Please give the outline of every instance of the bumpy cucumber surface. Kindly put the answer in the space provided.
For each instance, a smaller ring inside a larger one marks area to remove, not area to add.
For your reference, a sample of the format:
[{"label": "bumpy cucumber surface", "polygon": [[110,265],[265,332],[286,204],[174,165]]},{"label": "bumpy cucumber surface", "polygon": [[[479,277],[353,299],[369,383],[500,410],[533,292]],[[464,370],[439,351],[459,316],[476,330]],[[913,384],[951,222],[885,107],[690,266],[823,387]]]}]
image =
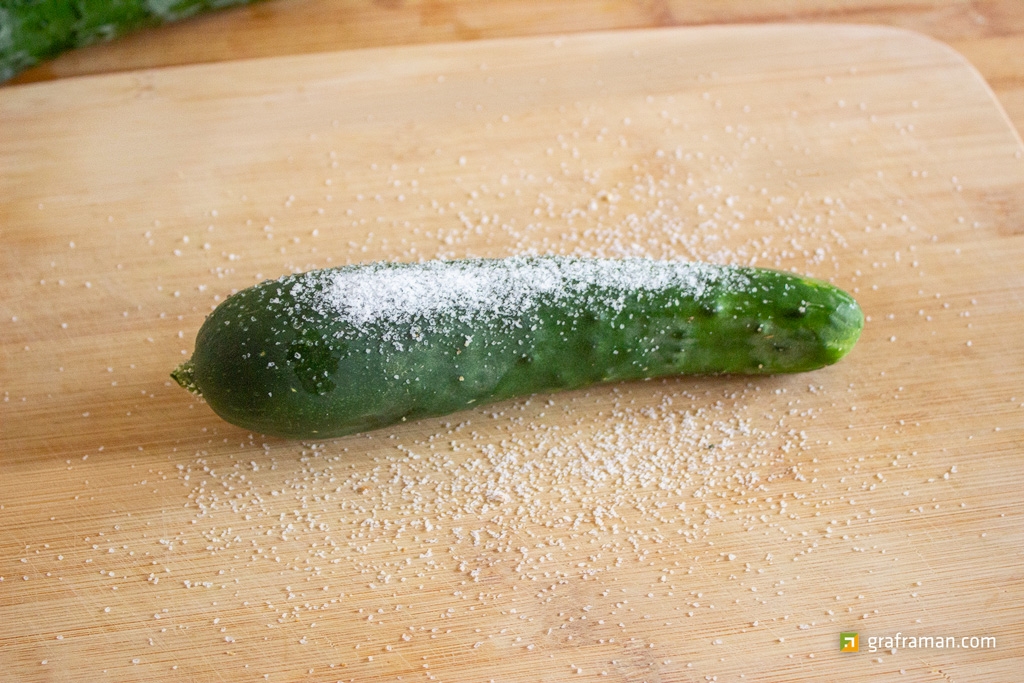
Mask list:
[{"label": "bumpy cucumber surface", "polygon": [[408,419],[440,415],[502,399],[605,382],[687,374],[763,374],[808,371],[836,362],[852,348],[863,326],[863,314],[852,296],[828,283],[772,270],[643,259],[583,259],[553,256],[430,262],[410,264],[380,263],[319,270],[266,282],[232,295],[214,310],[198,333],[193,357],[171,374],[179,384],[203,396],[212,409],[228,422],[265,434],[303,438],[324,438],[374,429]]},{"label": "bumpy cucumber surface", "polygon": [[138,29],[176,21],[215,9],[248,3],[253,0],[0,0],[0,82],[9,79],[21,71],[53,57],[67,50],[113,39]]}]

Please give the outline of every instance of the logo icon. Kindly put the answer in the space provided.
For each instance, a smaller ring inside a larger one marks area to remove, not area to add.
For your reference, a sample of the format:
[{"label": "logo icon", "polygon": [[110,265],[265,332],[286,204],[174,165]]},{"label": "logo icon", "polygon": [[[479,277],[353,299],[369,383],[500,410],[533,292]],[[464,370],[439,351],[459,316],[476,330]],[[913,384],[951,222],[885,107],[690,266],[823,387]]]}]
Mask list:
[{"label": "logo icon", "polygon": [[857,632],[842,632],[840,635],[840,652],[859,652],[859,637]]}]

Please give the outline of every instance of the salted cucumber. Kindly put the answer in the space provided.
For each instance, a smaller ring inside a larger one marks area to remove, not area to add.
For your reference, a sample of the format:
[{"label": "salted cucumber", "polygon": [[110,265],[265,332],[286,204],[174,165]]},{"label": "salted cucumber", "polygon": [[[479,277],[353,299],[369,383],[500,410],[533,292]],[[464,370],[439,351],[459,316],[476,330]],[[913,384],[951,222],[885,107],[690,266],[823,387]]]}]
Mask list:
[{"label": "salted cucumber", "polygon": [[601,383],[685,374],[760,374],[810,371],[838,361],[854,346],[864,324],[861,309],[849,294],[823,281],[766,269],[644,259],[593,259],[547,256],[357,265],[308,272],[261,283],[230,296],[213,311],[199,330],[193,356],[171,374],[180,385],[200,395],[226,421],[264,434],[301,438],[326,438],[375,429],[406,420],[441,415],[508,398]]}]

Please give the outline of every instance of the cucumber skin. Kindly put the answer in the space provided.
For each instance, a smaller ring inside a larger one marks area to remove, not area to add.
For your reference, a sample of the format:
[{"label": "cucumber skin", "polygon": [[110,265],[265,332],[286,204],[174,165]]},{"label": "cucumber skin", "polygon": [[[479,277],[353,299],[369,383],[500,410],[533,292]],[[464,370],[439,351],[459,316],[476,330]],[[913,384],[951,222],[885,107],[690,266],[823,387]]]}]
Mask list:
[{"label": "cucumber skin", "polygon": [[687,374],[768,374],[810,371],[836,362],[852,348],[863,326],[863,314],[852,296],[825,282],[765,269],[735,267],[726,269],[749,279],[750,286],[739,289],[712,282],[698,298],[673,289],[616,292],[620,306],[596,305],[585,295],[561,302],[544,302],[526,311],[512,330],[490,328],[449,316],[443,333],[425,331],[414,344],[408,328],[396,331],[409,341],[400,352],[393,343],[396,328],[376,322],[361,330],[327,317],[290,292],[295,281],[321,286],[309,273],[262,283],[229,297],[210,315],[198,333],[194,356],[171,374],[180,385],[202,395],[213,410],[226,421],[268,435],[301,438],[327,438],[380,428],[402,421],[452,413],[468,407],[539,392],[572,389],[599,383]]},{"label": "cucumber skin", "polygon": [[0,83],[11,78],[20,72],[71,49],[108,41],[139,29],[177,21],[216,9],[249,3],[254,0],[0,0]]}]

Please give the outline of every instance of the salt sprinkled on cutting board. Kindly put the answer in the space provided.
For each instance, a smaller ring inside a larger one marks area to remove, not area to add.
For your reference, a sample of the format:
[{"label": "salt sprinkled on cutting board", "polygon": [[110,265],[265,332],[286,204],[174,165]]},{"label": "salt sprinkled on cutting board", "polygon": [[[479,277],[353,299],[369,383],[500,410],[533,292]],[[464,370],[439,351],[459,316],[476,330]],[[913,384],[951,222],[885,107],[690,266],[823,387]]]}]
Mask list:
[{"label": "salt sprinkled on cutting board", "polygon": [[[343,680],[411,680],[414,666],[445,678],[480,656],[500,681],[509,667],[619,678],[743,676],[733,663],[679,651],[680,633],[698,633],[731,654],[770,637],[778,654],[816,648],[801,633],[830,634],[853,616],[888,616],[884,598],[860,587],[866,576],[916,562],[898,538],[934,541],[961,489],[950,488],[962,474],[942,455],[928,453],[930,422],[878,424],[868,408],[889,395],[902,401],[916,389],[866,377],[846,387],[826,376],[803,391],[800,380],[661,380],[527,399],[320,444],[263,443],[209,418],[199,418],[193,436],[177,424],[149,454],[130,442],[62,462],[73,490],[68,515],[88,500],[111,500],[91,535],[71,537],[53,516],[55,559],[44,565],[49,547],[25,546],[16,571],[6,570],[8,585],[75,587],[110,629],[145,605],[153,622],[131,632],[150,636],[148,657],[126,660],[156,667],[187,647],[183,669],[225,654],[218,669],[227,676],[304,678]],[[874,215],[851,210],[844,185],[816,185],[817,143],[807,142],[805,164],[776,151],[791,139],[750,121],[715,91],[715,118],[730,117],[726,135],[710,140],[692,124],[698,103],[679,95],[648,99],[649,111],[631,102],[629,131],[607,101],[584,112],[568,107],[545,161],[526,152],[495,169],[491,147],[455,149],[459,178],[431,160],[445,149],[410,162],[337,174],[336,191],[315,208],[309,195],[288,187],[283,210],[311,215],[277,222],[240,196],[261,245],[287,243],[293,272],[316,267],[315,239],[339,262],[540,253],[708,260],[833,273],[872,292],[892,276],[923,278],[918,261],[937,267],[944,254],[899,217],[918,213],[916,207],[900,207],[902,182],[860,177],[878,200]],[[454,315],[532,305],[609,274],[538,264],[508,273],[475,261],[456,271],[425,264],[336,270],[322,292],[324,309],[362,326],[449,310]],[[208,229],[210,240],[162,237],[158,221],[144,244],[195,261],[197,271],[235,284],[276,266]],[[152,367],[117,369],[103,356],[101,379],[115,378],[132,423],[173,404],[149,384]],[[829,605],[800,603],[804,587],[840,557],[843,569],[828,576],[837,594]],[[918,292],[921,321],[947,324],[957,311],[932,300],[929,280]],[[926,611],[935,574],[923,568],[909,595]],[[743,175],[753,155],[780,159],[763,178]],[[181,310],[191,282],[155,286]],[[870,128],[889,143],[916,142],[912,129]],[[41,402],[44,398],[4,387],[3,403]],[[923,450],[893,453],[881,438],[893,434]],[[881,340],[898,323],[883,310],[873,323]],[[9,329],[21,335],[37,312],[12,314]],[[630,264],[631,286],[648,286],[641,259]],[[53,261],[38,286],[64,286]],[[644,133],[664,126],[663,149],[651,149]],[[89,424],[111,419],[108,408],[90,406]],[[392,211],[384,201],[419,203],[416,213]],[[680,265],[680,283],[699,288],[690,265]],[[1003,526],[972,510],[991,538]],[[904,259],[880,249],[898,236]],[[157,503],[159,520],[131,516]],[[841,410],[844,431],[822,423]],[[64,648],[89,635],[54,636]],[[157,314],[139,304],[129,322]],[[504,126],[526,125],[513,114],[499,117]],[[898,339],[902,345],[916,326],[903,324]],[[184,326],[167,316],[169,336]],[[229,288],[210,286],[213,303]]]}]

